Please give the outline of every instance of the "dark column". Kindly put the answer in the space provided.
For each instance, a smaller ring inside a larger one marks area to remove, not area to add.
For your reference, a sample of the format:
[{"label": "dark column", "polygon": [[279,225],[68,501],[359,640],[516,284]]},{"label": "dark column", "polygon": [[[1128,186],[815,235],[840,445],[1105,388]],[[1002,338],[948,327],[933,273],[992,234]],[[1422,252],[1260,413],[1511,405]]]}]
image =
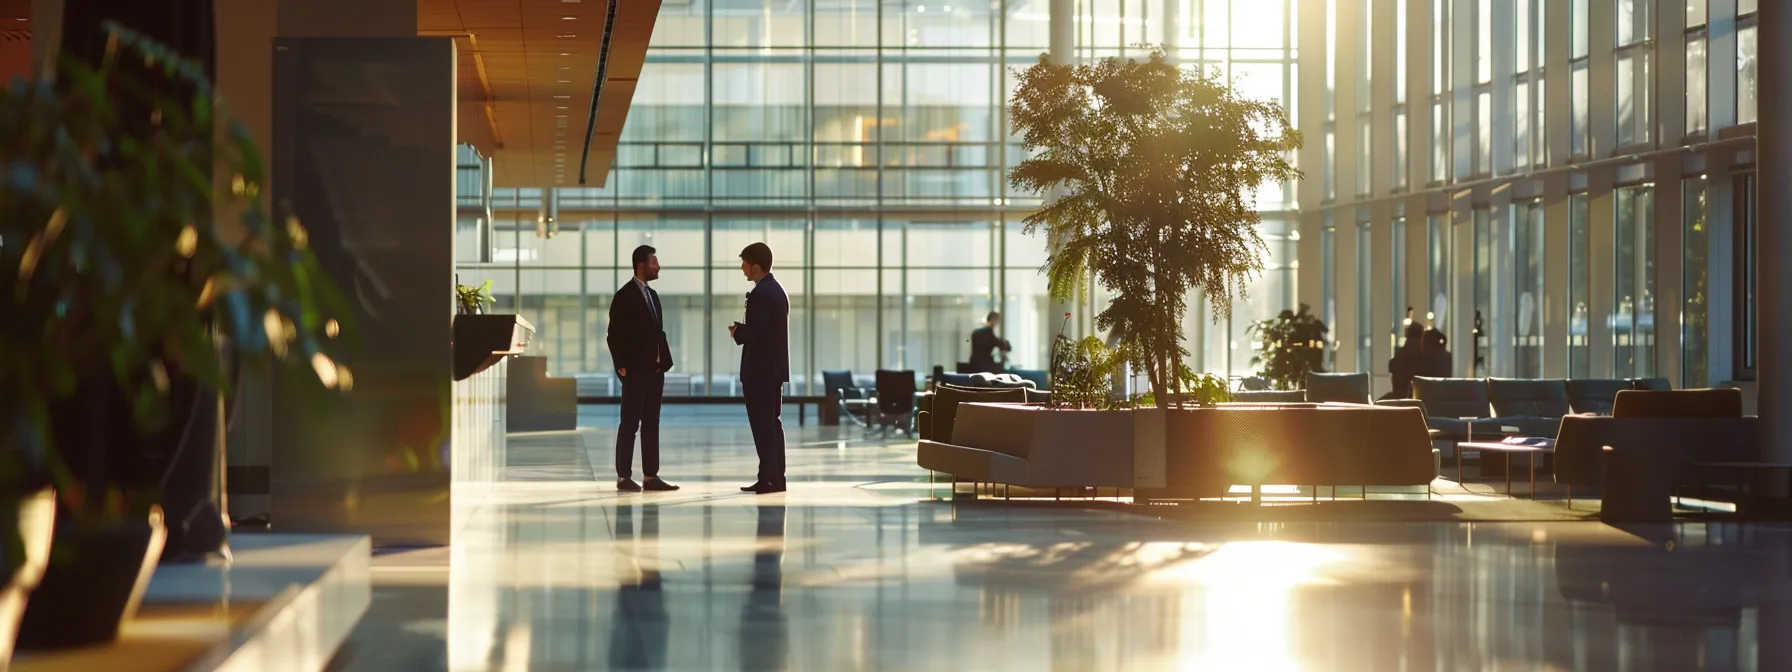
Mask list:
[{"label": "dark column", "polygon": [[[133,490],[160,490],[168,533],[163,559],[197,561],[224,551],[228,534],[222,492],[223,455],[222,408],[218,395],[204,389],[195,379],[174,370],[169,395],[170,420],[161,431],[137,439],[126,404],[102,404],[103,412],[81,419],[83,436],[107,438],[74,442],[64,452],[86,480]],[[93,64],[103,59],[109,37],[105,25],[111,21],[140,33],[198,63],[208,82],[215,73],[215,25],[212,0],[177,0],[151,3],[140,0],[65,0],[61,27],[61,57]],[[161,92],[183,100],[196,93],[193,83],[163,76],[160,70],[132,59],[120,62],[121,71],[149,82]],[[152,132],[147,101],[121,99],[123,132],[147,136]],[[97,376],[95,386],[110,387],[106,376]]]},{"label": "dark column", "polygon": [[280,531],[371,534],[376,545],[447,544],[451,525],[450,473],[453,417],[450,369],[452,340],[453,236],[456,207],[456,50],[451,37],[280,37],[274,41],[273,201],[289,206],[306,228],[320,262],[352,304],[360,341],[343,362],[353,373],[353,389],[345,394],[324,393],[302,376],[284,378],[275,388],[271,485],[273,525]]},{"label": "dark column", "polygon": [[1761,2],[1759,15],[1758,62],[1759,119],[1758,140],[1757,240],[1755,249],[1757,270],[1759,410],[1764,423],[1765,457],[1778,461],[1792,459],[1792,380],[1792,352],[1779,353],[1779,345],[1792,335],[1792,265],[1784,262],[1792,253],[1792,189],[1785,188],[1792,177],[1792,135],[1785,122],[1792,109],[1792,42],[1792,7],[1784,2]]}]

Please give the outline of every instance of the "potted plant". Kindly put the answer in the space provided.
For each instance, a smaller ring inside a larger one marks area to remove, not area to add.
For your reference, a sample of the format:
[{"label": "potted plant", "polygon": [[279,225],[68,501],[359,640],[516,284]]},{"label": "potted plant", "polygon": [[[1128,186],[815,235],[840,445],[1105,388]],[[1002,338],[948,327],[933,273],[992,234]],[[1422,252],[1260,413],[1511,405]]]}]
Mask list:
[{"label": "potted plant", "polygon": [[1324,373],[1324,356],[1329,328],[1317,317],[1310,313],[1310,306],[1302,303],[1296,311],[1284,310],[1277,317],[1252,323],[1247,330],[1258,339],[1258,351],[1251,361],[1252,366],[1262,365],[1261,376],[1275,390],[1296,390],[1304,386],[1307,373]]},{"label": "potted plant", "polygon": [[1247,99],[1216,75],[1181,69],[1158,47],[1145,61],[1112,59],[1080,66],[1055,65],[1044,59],[1021,73],[1009,114],[1029,156],[1009,176],[1017,190],[1056,197],[1024,220],[1026,233],[1045,232],[1049,255],[1044,269],[1052,298],[1068,301],[1086,292],[1091,279],[1111,291],[1113,301],[1094,318],[1098,329],[1117,329],[1127,335],[1120,349],[1125,361],[1149,380],[1153,397],[1160,407],[1180,406],[1189,390],[1182,325],[1191,291],[1203,290],[1217,322],[1231,315],[1232,289],[1262,270],[1266,252],[1252,195],[1264,183],[1298,178],[1289,156],[1302,142],[1279,103]]},{"label": "potted plant", "polygon": [[66,646],[110,639],[134,610],[157,559],[165,532],[159,506],[168,474],[144,468],[173,462],[146,449],[150,437],[179,431],[171,397],[182,384],[211,396],[227,392],[235,366],[289,364],[318,377],[326,387],[348,388],[353,377],[329,354],[352,329],[348,312],[309,249],[305,229],[296,219],[274,220],[262,206],[263,165],[245,128],[235,123],[218,135],[221,107],[199,66],[121,26],[109,24],[105,56],[94,63],[63,57],[53,78],[15,82],[0,94],[0,133],[13,141],[0,146],[0,206],[9,214],[0,225],[0,297],[9,319],[0,322],[0,452],[58,491],[54,549],[44,579],[20,626],[20,647]]},{"label": "potted plant", "polygon": [[489,278],[477,286],[471,286],[459,283],[457,277],[456,286],[456,298],[458,314],[463,315],[483,314],[486,306],[495,305],[495,299],[491,293],[492,282]]},{"label": "potted plant", "polygon": [[[1253,194],[1264,182],[1293,180],[1300,175],[1289,159],[1302,142],[1279,103],[1247,99],[1217,75],[1181,69],[1158,47],[1145,61],[1110,59],[1087,65],[1054,65],[1045,58],[1021,73],[1008,113],[1028,155],[1008,177],[1017,190],[1051,198],[1025,220],[1025,233],[1044,232],[1049,253],[1044,267],[1051,296],[1060,302],[1084,298],[1096,282],[1109,292],[1112,301],[1095,316],[1095,327],[1123,335],[1113,349],[1114,368],[1122,363],[1149,381],[1149,391],[1118,406],[1154,406],[1157,412],[1116,411],[1069,418],[1040,418],[1034,428],[1054,441],[1116,444],[1132,453],[1135,487],[1161,487],[1168,449],[1179,440],[1170,435],[1169,409],[1216,403],[1225,385],[1210,377],[1197,375],[1186,365],[1182,329],[1190,292],[1202,289],[1217,321],[1230,317],[1234,289],[1262,270],[1265,255]],[[1090,366],[1098,365],[1095,349],[1088,347]]]}]

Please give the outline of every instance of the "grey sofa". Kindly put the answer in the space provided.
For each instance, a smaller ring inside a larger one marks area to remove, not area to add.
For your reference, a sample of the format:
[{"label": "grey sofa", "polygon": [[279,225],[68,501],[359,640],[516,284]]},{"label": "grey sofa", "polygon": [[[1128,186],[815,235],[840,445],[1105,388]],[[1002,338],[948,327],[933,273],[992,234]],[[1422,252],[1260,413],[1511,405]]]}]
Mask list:
[{"label": "grey sofa", "polygon": [[1415,377],[1413,381],[1414,399],[1422,404],[1428,427],[1439,431],[1442,439],[1465,440],[1469,438],[1473,429],[1491,434],[1497,430],[1497,424],[1490,424],[1487,420],[1492,413],[1488,387],[1483,379],[1470,379]]},{"label": "grey sofa", "polygon": [[1516,428],[1520,435],[1538,437],[1552,437],[1557,434],[1562,417],[1571,413],[1567,381],[1556,379],[1549,380],[1488,378],[1486,384],[1493,414],[1500,426]]},{"label": "grey sofa", "polygon": [[1307,373],[1305,401],[1316,403],[1337,403],[1370,404],[1370,377],[1368,373]]},{"label": "grey sofa", "polygon": [[1555,481],[1572,486],[1599,486],[1604,480],[1602,456],[1606,445],[1622,451],[1639,451],[1670,463],[1670,470],[1692,480],[1692,461],[1752,461],[1761,459],[1762,442],[1758,417],[1742,415],[1741,391],[1732,389],[1708,390],[1654,391],[1628,390],[1617,392],[1611,417],[1570,415],[1563,419],[1555,448]]},{"label": "grey sofa", "polygon": [[917,464],[924,469],[951,475],[955,481],[970,481],[1034,487],[1134,487],[1131,411],[1054,411],[1040,406],[984,403],[965,403],[958,405],[950,441],[923,440],[918,443]]},{"label": "grey sofa", "polygon": [[1155,411],[1068,411],[1013,404],[961,403],[950,441],[922,440],[916,462],[923,468],[952,475],[954,479],[1036,487],[1118,487],[1152,491],[1152,496],[1216,496],[1232,485],[1426,486],[1436,475],[1436,459],[1418,409],[1349,404],[1315,404],[1302,407],[1234,406],[1169,410],[1164,425],[1150,429]]}]

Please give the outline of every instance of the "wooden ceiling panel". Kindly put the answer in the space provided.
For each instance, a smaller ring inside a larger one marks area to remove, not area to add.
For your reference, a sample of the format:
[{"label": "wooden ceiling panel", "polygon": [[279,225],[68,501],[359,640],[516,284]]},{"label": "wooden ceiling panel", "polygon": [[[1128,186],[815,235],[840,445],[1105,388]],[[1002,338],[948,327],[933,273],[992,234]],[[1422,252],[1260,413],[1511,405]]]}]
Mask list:
[{"label": "wooden ceiling panel", "polygon": [[636,85],[634,80],[611,80],[607,81],[599,105],[599,115],[595,130],[598,135],[619,136],[623,127]]},{"label": "wooden ceiling panel", "polygon": [[591,96],[599,68],[608,0],[418,0],[420,34],[455,36],[462,52],[460,137],[494,158],[496,185],[520,187],[576,186],[588,124],[600,129],[589,147],[586,183],[594,187],[604,185],[660,5],[659,0],[619,0],[600,107],[593,124]]}]

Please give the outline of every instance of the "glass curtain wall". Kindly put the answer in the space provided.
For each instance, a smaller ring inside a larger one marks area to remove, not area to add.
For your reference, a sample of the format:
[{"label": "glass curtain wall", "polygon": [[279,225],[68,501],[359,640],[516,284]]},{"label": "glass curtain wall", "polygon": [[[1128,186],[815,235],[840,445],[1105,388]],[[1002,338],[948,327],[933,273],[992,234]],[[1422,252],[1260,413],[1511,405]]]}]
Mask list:
[{"label": "glass curtain wall", "polygon": [[1589,328],[1590,308],[1590,244],[1591,240],[1589,199],[1586,193],[1576,193],[1569,196],[1569,236],[1568,277],[1569,337],[1568,358],[1570,378],[1588,378],[1592,377],[1591,345]]},{"label": "glass curtain wall", "polygon": [[1514,356],[1513,375],[1520,378],[1541,378],[1543,351],[1543,310],[1545,294],[1543,252],[1545,227],[1544,208],[1539,200],[1517,202],[1512,205],[1511,233],[1515,276],[1516,318],[1512,325],[1512,340]]},{"label": "glass curtain wall", "polygon": [[1616,308],[1609,322],[1612,332],[1614,377],[1621,378],[1654,376],[1654,247],[1653,188],[1650,184],[1618,189],[1616,193],[1614,304]]},{"label": "glass curtain wall", "polygon": [[1371,327],[1373,306],[1377,301],[1373,287],[1372,225],[1365,221],[1356,226],[1355,284],[1354,289],[1356,297],[1355,314],[1358,335],[1356,339],[1356,359],[1358,371],[1371,373],[1381,370],[1383,366],[1375,364],[1373,355],[1375,330]]},{"label": "glass curtain wall", "polygon": [[1692,389],[1709,387],[1712,382],[1709,373],[1709,274],[1710,268],[1707,194],[1708,190],[1707,178],[1700,176],[1682,181],[1683,227],[1683,294],[1685,303],[1682,316],[1683,386]]},{"label": "glass curtain wall", "polygon": [[[537,343],[553,374],[580,377],[582,394],[615,391],[604,335],[611,296],[632,274],[628,255],[640,243],[656,246],[663,269],[659,282],[676,367],[668,387],[672,394],[737,395],[738,351],[726,334],[726,325],[740,318],[748,285],[738,270],[738,252],[751,241],[766,241],[775,251],[774,273],[791,297],[793,394],[816,393],[821,371],[952,368],[969,357],[968,336],[990,310],[1003,312],[1012,368],[1042,368],[1062,317],[1052,313],[1040,269],[1045,257],[1043,237],[1022,235],[1022,219],[1039,201],[1009,190],[1004,176],[1024,156],[1004,114],[1019,70],[1035,63],[1049,47],[1049,0],[973,4],[856,0],[793,4],[758,0],[702,0],[662,7],[613,168],[604,187],[559,188],[558,225],[551,232],[538,225],[541,189],[497,189],[489,261],[461,263],[462,282],[492,280],[499,310],[517,310],[538,326]],[[1133,55],[1173,34],[1183,66],[1218,70],[1251,97],[1292,102],[1295,61],[1292,0],[1167,0],[1119,0],[1078,6],[1076,56],[1082,60]],[[1247,325],[1288,307],[1293,298],[1294,250],[1290,184],[1266,184],[1258,195],[1270,270],[1242,287],[1232,321],[1214,325],[1204,307],[1187,327],[1196,367],[1224,374],[1248,371],[1248,349],[1236,354]],[[1172,31],[1164,28],[1166,15],[1180,17]]]}]

